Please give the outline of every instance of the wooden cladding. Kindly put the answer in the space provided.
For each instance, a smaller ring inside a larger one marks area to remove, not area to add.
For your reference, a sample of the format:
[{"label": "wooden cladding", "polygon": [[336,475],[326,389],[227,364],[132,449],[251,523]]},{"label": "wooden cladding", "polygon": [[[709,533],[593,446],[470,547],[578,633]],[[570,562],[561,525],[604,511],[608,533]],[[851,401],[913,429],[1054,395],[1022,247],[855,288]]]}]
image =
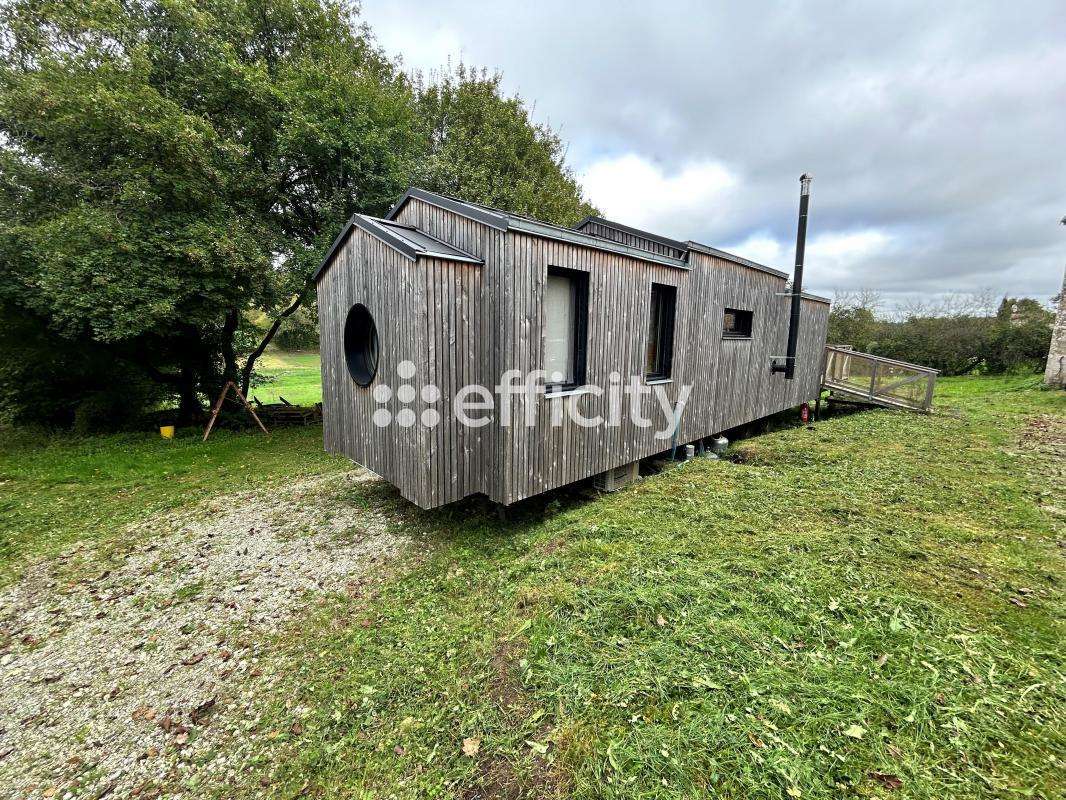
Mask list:
[{"label": "wooden cladding", "polygon": [[[672,442],[655,436],[670,420],[655,397],[624,398],[620,425],[579,426],[560,410],[570,404],[586,417],[607,416],[607,397],[577,390],[533,397],[514,396],[513,426],[466,427],[455,420],[454,397],[468,383],[494,388],[508,369],[527,373],[564,362],[574,369],[572,382],[609,387],[613,374],[627,380],[661,372],[647,369],[654,312],[673,321],[667,338],[660,329],[658,351],[668,355],[668,380],[656,386],[673,405],[685,385],[692,388],[681,413],[676,442],[687,443],[792,407],[817,396],[829,305],[804,299],[795,380],[769,373],[770,358],[783,353],[790,310],[783,277],[704,252],[688,252],[688,270],[518,230],[501,230],[414,197],[401,208],[396,219],[484,261],[479,265],[426,257],[412,261],[359,229],[352,233],[319,283],[325,448],[346,455],[394,483],[405,497],[428,509],[480,492],[504,505],[669,450]],[[359,387],[347,372],[342,341],[346,314],[356,302],[365,305],[376,322],[380,348],[377,373],[367,387]],[[553,349],[550,295],[562,298],[562,285],[548,282],[551,275],[573,277],[571,314],[554,321],[574,325],[573,350]],[[750,313],[749,338],[733,339],[722,335],[726,308]],[[415,376],[401,379],[396,370],[404,360],[416,365]],[[629,423],[634,410],[652,423],[647,429]],[[372,419],[378,411],[387,412],[392,423],[381,428]],[[373,391],[381,383],[391,388],[381,403]]]}]

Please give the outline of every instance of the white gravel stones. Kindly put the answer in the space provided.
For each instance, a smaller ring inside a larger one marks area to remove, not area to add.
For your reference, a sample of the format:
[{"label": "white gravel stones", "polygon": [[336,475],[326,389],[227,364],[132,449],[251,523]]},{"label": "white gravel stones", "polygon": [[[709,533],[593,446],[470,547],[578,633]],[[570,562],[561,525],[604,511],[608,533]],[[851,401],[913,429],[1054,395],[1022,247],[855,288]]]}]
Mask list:
[{"label": "white gravel stones", "polygon": [[[264,490],[216,499],[191,512],[138,525],[129,531],[130,550],[118,564],[108,564],[75,583],[57,578],[50,561],[34,564],[18,582],[0,590],[0,797],[114,797],[180,795],[197,782],[197,773],[234,771],[250,748],[232,734],[252,727],[255,693],[271,678],[258,667],[271,638],[310,598],[308,593],[342,590],[373,574],[402,551],[404,537],[386,531],[386,520],[351,499],[372,476],[359,471],[306,481],[281,489]],[[93,559],[92,547],[82,544],[65,555]]]}]

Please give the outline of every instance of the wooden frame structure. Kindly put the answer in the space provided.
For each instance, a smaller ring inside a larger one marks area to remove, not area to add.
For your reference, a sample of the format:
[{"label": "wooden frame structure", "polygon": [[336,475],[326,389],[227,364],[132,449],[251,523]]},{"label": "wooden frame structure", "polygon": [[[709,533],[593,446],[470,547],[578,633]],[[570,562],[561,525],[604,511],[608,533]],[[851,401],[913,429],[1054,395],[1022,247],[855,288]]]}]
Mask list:
[{"label": "wooden frame structure", "polygon": [[269,432],[262,422],[257,414],[237,385],[234,381],[230,380],[226,383],[216,403],[213,408],[203,436],[202,441],[206,441],[212,431],[220,411],[231,388],[243,405],[246,410],[251,416],[264,434],[269,434]]},{"label": "wooden frame structure", "polygon": [[[327,451],[343,454],[394,483],[406,498],[428,509],[480,492],[505,505],[672,449],[817,398],[830,301],[803,294],[797,371],[793,381],[770,371],[771,360],[785,352],[790,301],[785,273],[695,242],[679,242],[593,217],[570,230],[413,188],[409,189],[383,220],[356,214],[338,237],[317,274],[323,390],[324,443]],[[458,424],[453,407],[457,391],[471,383],[494,388],[509,369],[527,373],[543,368],[545,356],[545,296],[548,271],[553,268],[587,275],[587,319],[582,320],[586,383],[607,389],[613,373],[659,386],[674,404],[684,386],[692,387],[672,442],[654,437],[668,420],[656,399],[643,397],[636,411],[653,422],[647,430],[628,423],[630,408],[625,408],[620,426],[579,427],[566,418],[554,426],[560,404],[575,404],[586,418],[606,412],[607,399],[579,387],[530,398],[513,397],[515,417],[533,419],[534,426],[491,424],[475,428]],[[363,304],[373,315],[380,342],[379,369],[368,387],[357,386],[345,367],[344,319],[354,304]],[[643,376],[652,283],[674,288],[670,379],[650,382]],[[751,311],[751,336],[723,336],[724,308]],[[396,421],[383,427],[373,422],[376,413]],[[414,365],[414,376],[397,372],[406,361]]]}]

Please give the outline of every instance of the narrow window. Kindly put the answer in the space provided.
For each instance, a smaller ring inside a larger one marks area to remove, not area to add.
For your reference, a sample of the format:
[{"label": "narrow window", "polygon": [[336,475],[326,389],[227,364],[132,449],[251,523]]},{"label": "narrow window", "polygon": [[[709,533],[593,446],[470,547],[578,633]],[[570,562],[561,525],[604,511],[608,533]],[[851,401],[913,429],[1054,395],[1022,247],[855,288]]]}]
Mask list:
[{"label": "narrow window", "polygon": [[645,372],[647,380],[666,379],[671,377],[676,298],[676,287],[654,283],[651,287],[651,296],[648,334],[645,358]]},{"label": "narrow window", "polygon": [[753,311],[725,308],[724,313],[723,334],[723,338],[749,338],[752,336],[753,324]]},{"label": "narrow window", "polygon": [[545,347],[544,368],[547,374],[547,388],[556,390],[571,388],[585,384],[586,341],[588,304],[588,273],[551,267],[548,272],[545,299]]}]

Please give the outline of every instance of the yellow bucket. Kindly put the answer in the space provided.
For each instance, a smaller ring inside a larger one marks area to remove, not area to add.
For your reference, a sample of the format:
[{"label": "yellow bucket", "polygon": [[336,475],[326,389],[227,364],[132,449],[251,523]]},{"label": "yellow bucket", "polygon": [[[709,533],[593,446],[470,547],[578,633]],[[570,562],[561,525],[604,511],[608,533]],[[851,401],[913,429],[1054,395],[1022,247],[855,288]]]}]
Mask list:
[{"label": "yellow bucket", "polygon": [[176,426],[172,425],[159,426],[159,431],[162,438],[167,439],[173,439],[175,434],[175,427]]}]

